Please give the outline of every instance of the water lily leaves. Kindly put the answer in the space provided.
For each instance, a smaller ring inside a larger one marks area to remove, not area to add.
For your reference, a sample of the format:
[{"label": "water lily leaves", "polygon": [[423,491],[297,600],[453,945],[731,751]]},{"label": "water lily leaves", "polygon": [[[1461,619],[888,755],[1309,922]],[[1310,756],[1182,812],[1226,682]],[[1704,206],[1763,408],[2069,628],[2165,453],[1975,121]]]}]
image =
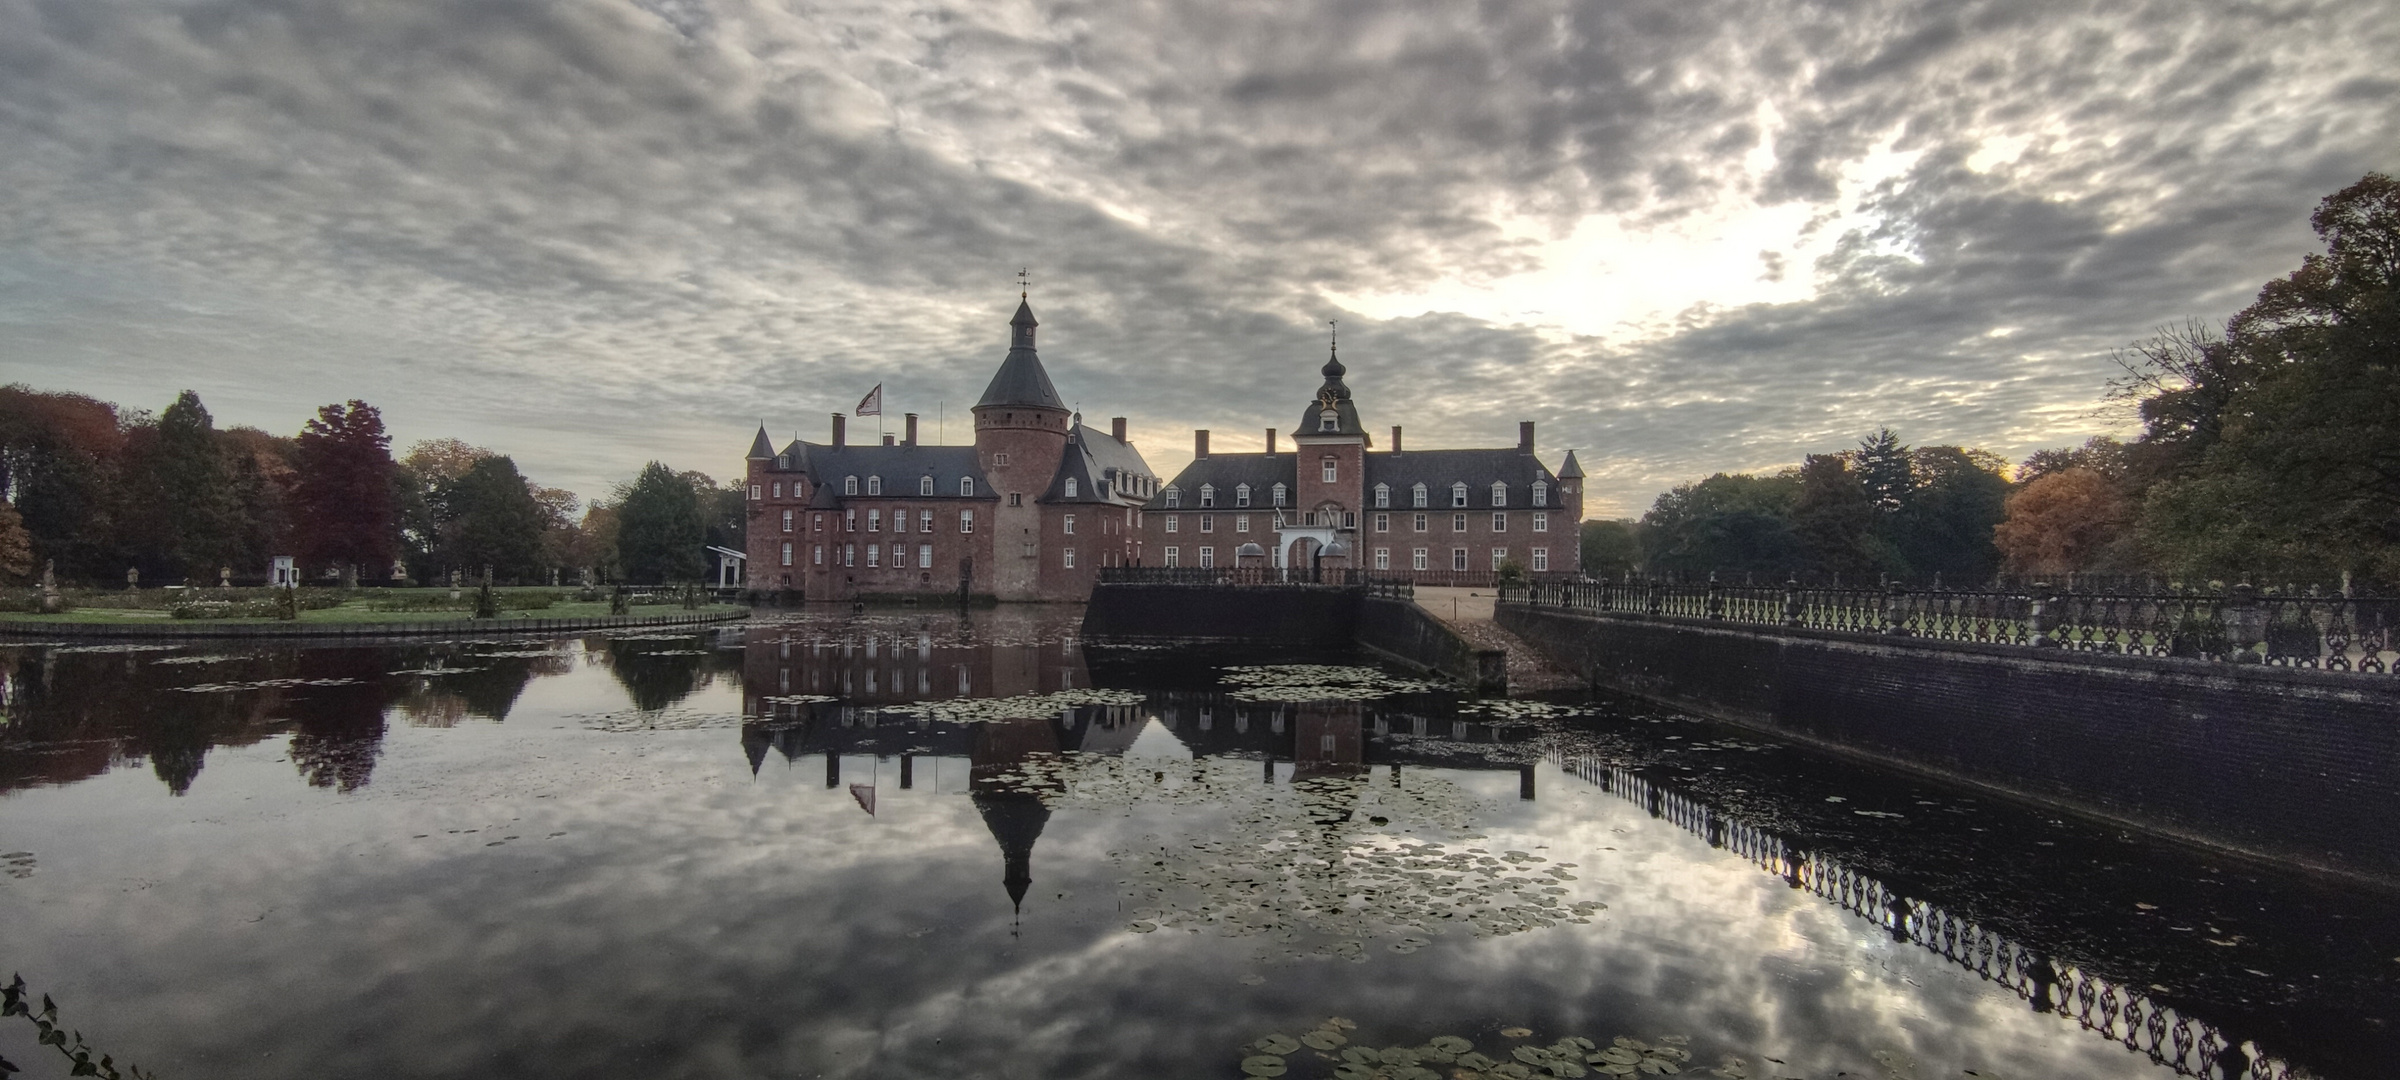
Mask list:
[{"label": "water lily leaves", "polygon": [[1512,1056],[1521,1062],[1531,1065],[1539,1066],[1549,1061],[1553,1055],[1545,1048],[1530,1046],[1518,1046],[1512,1052]]},{"label": "water lily leaves", "polygon": [[1379,1070],[1371,1066],[1358,1063],[1345,1063],[1335,1068],[1333,1075],[1341,1080],[1378,1080]]},{"label": "water lily leaves", "polygon": [[1132,932],[1139,933],[1150,933],[1158,929],[1157,923],[1148,921],[1136,921],[1128,924],[1127,929]]},{"label": "water lily leaves", "polygon": [[1248,1057],[1242,1060],[1240,1067],[1242,1072],[1248,1075],[1265,1078],[1283,1076],[1287,1070],[1286,1061],[1280,1056],[1263,1054]]},{"label": "water lily leaves", "polygon": [[1523,1038],[1532,1035],[1532,1029],[1521,1027],[1502,1028],[1499,1034],[1507,1038]]},{"label": "water lily leaves", "polygon": [[1325,1051],[1333,1050],[1346,1044],[1347,1039],[1338,1032],[1322,1029],[1317,1029],[1300,1037],[1301,1043],[1309,1048]]},{"label": "water lily leaves", "polygon": [[1472,1049],[1471,1042],[1461,1037],[1444,1035],[1429,1040],[1428,1045],[1443,1052],[1455,1055],[1463,1055]]},{"label": "water lily leaves", "polygon": [[1457,1064],[1471,1070],[1488,1070],[1499,1064],[1495,1060],[1481,1053],[1469,1050],[1458,1055]]},{"label": "water lily leaves", "polygon": [[1289,1054],[1299,1049],[1301,1045],[1299,1041],[1285,1034],[1274,1033],[1260,1039],[1254,1045],[1261,1053],[1280,1056]]},{"label": "water lily leaves", "polygon": [[1414,1050],[1404,1047],[1391,1047],[1381,1050],[1378,1056],[1382,1063],[1395,1066],[1408,1066],[1418,1064],[1419,1058]]},{"label": "water lily leaves", "polygon": [[1378,1055],[1372,1049],[1358,1046],[1348,1046],[1341,1051],[1341,1058],[1348,1063],[1372,1066],[1379,1063]]},{"label": "water lily leaves", "polygon": [[1638,1071],[1648,1074],[1672,1074],[1680,1071],[1677,1065],[1671,1061],[1662,1058],[1652,1057],[1644,1057],[1637,1065]]},{"label": "water lily leaves", "polygon": [[1355,1030],[1358,1026],[1356,1022],[1342,1017],[1330,1017],[1320,1027],[1332,1030]]},{"label": "water lily leaves", "polygon": [[1533,1072],[1524,1065],[1514,1062],[1505,1062],[1493,1066],[1487,1070],[1491,1075],[1505,1078],[1505,1080],[1530,1080]]},{"label": "water lily leaves", "polygon": [[1592,1057],[1599,1062],[1633,1065],[1641,1060],[1642,1054],[1621,1045],[1622,1039],[1619,1045],[1603,1050]]},{"label": "water lily leaves", "polygon": [[1394,1080],[1441,1080],[1441,1074],[1432,1069],[1414,1065],[1398,1067],[1390,1072]]}]

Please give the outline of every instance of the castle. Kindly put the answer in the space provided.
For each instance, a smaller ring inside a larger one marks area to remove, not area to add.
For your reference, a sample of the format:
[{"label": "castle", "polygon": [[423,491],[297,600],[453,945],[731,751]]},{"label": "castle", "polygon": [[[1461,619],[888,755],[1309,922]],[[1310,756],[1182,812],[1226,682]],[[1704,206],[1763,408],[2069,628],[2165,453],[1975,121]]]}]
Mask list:
[{"label": "castle", "polygon": [[1262,453],[1212,453],[1207,430],[1196,431],[1193,464],[1163,484],[1132,444],[1121,416],[1103,434],[1065,407],[1037,356],[1035,316],[1021,297],[1005,358],[973,410],[973,446],[920,445],[916,414],[907,414],[902,434],[852,446],[842,414],[833,414],[830,444],[794,441],[777,451],[761,426],[747,456],[747,588],[827,600],[917,594],[983,596],[1005,601],[1082,601],[1105,568],[1120,566],[1357,568],[1425,582],[1488,583],[1505,563],[1538,574],[1577,570],[1582,472],[1571,451],[1555,474],[1535,455],[1532,422],[1522,423],[1517,447],[1404,452],[1396,425],[1389,450],[1376,451],[1361,424],[1337,352],[1323,367],[1324,382],[1291,433],[1292,451],[1279,453],[1273,428]]}]

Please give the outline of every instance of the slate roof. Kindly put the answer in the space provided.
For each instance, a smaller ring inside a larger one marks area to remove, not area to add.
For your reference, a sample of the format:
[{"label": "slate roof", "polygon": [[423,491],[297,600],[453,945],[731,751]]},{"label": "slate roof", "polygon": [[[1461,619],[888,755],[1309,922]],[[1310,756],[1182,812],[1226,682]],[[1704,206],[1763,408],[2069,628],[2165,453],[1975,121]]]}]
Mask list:
[{"label": "slate roof", "polygon": [[[1284,483],[1288,490],[1296,490],[1297,457],[1294,453],[1217,453],[1195,460],[1143,505],[1146,511],[1210,509],[1217,510],[1272,509],[1271,489],[1275,483]],[[1247,508],[1235,506],[1235,489],[1244,482],[1252,487],[1252,504]],[[1213,484],[1216,495],[1215,506],[1203,508],[1199,505],[1200,487]],[[1180,489],[1180,505],[1172,508],[1166,504],[1166,489],[1169,485]]]},{"label": "slate roof", "polygon": [[752,445],[746,457],[750,460],[764,460],[773,458],[775,454],[765,428],[762,424],[758,430]]},{"label": "slate roof", "polygon": [[974,408],[1004,406],[1037,407],[1065,410],[1065,406],[1052,384],[1036,353],[1034,342],[1036,321],[1027,302],[1021,300],[1020,307],[1012,321],[1012,347]]},{"label": "slate roof", "polygon": [[1557,475],[1563,479],[1579,479],[1584,478],[1585,474],[1575,456],[1575,452],[1571,449]]},{"label": "slate roof", "polygon": [[[1126,491],[1114,478],[1122,476],[1156,477],[1151,468],[1132,446],[1116,439],[1111,434],[1085,426],[1078,417],[1070,430],[1070,437],[1058,469],[1047,490],[1037,501],[1047,503],[1083,503],[1119,506],[1142,506],[1144,498]],[[1077,495],[1071,499],[1064,494],[1065,481],[1070,478],[1077,479]]]},{"label": "slate roof", "polygon": [[[934,478],[934,497],[988,502],[997,497],[981,468],[974,446],[851,445],[838,448],[795,441],[782,452],[794,462],[793,470],[808,474],[814,490],[809,506],[834,508],[846,499],[921,498],[919,480],[930,473]],[[959,478],[968,476],[976,481],[975,496],[959,496]],[[843,481],[849,476],[859,477],[859,495],[844,496]],[[867,496],[869,476],[882,476],[884,489],[880,495]]]},{"label": "slate roof", "polygon": [[[1326,380],[1304,410],[1300,423],[1292,432],[1295,439],[1311,435],[1334,435],[1357,436],[1371,439],[1364,430],[1349,388],[1343,380],[1347,368],[1338,360],[1338,353],[1330,353],[1328,362],[1320,369]],[[1322,415],[1327,394],[1332,396],[1337,419],[1335,430],[1325,430],[1322,425]]]},{"label": "slate roof", "polygon": [[1450,487],[1461,480],[1468,485],[1468,509],[1492,509],[1492,483],[1507,482],[1507,499],[1503,509],[1531,507],[1531,484],[1538,479],[1550,483],[1549,508],[1558,506],[1557,479],[1535,454],[1515,447],[1501,449],[1417,450],[1394,453],[1369,453],[1364,457],[1366,504],[1372,509],[1376,484],[1390,485],[1392,508],[1411,508],[1411,488],[1420,481],[1428,487],[1428,509],[1451,509]]}]

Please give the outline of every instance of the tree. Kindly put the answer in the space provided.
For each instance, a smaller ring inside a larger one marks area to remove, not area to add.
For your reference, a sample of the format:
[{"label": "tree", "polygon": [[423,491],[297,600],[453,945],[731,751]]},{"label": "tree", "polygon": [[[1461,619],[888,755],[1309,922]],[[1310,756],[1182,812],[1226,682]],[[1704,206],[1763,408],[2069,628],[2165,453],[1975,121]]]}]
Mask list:
[{"label": "tree", "polygon": [[295,491],[301,553],[312,566],[339,567],[347,584],[355,584],[359,567],[388,567],[398,552],[397,466],[390,456],[390,441],[376,409],[360,400],[345,404],[323,406],[297,438],[298,480]]},{"label": "tree", "polygon": [[247,576],[263,575],[271,557],[293,553],[293,501],[297,475],[292,463],[296,455],[295,440],[249,427],[234,427],[221,433],[231,464],[238,523],[234,564],[238,573]]},{"label": "tree", "polygon": [[477,577],[486,566],[501,580],[529,580],[538,576],[545,564],[543,538],[546,514],[510,458],[496,455],[479,458],[438,492],[440,559]]},{"label": "tree", "polygon": [[1891,515],[1892,538],[1909,572],[1918,574],[1939,573],[1958,583],[1987,579],[1997,571],[2000,557],[1993,540],[1993,530],[2005,517],[2009,488],[2005,461],[1985,451],[1954,446],[1921,447],[1910,452],[1909,470],[1914,482],[1899,511]]},{"label": "tree", "polygon": [[1628,520],[1594,520],[1584,522],[1580,529],[1581,565],[1583,574],[1590,577],[1609,579],[1619,578],[1641,569],[1643,562],[1635,522]]},{"label": "tree", "polygon": [[2115,483],[2101,472],[2081,467],[2070,467],[2038,477],[2007,498],[2005,519],[1995,528],[1994,540],[2011,572],[2048,574],[2116,568],[2125,562],[2123,547],[2128,535],[2128,505]]},{"label": "tree", "polygon": [[0,579],[13,583],[23,582],[31,575],[34,565],[30,534],[25,529],[22,518],[13,505],[0,499]]},{"label": "tree", "polygon": [[654,460],[621,492],[617,509],[618,522],[617,555],[624,577],[637,584],[661,584],[697,581],[704,570],[703,547],[705,532],[698,496],[690,481]]},{"label": "tree", "polygon": [[1861,581],[1879,572],[1899,568],[1897,551],[1877,533],[1878,509],[1858,471],[1852,467],[1848,454],[1820,454],[1807,456],[1799,472],[1799,491],[1793,511],[1793,528],[1814,569]]},{"label": "tree", "polygon": [[123,492],[128,540],[148,574],[178,577],[197,583],[213,583],[220,567],[230,566],[239,552],[241,508],[230,467],[211,417],[197,394],[187,389],[150,424],[133,433]]},{"label": "tree", "polygon": [[618,580],[622,575],[617,555],[620,519],[617,507],[609,503],[595,502],[587,508],[570,541],[572,556],[567,563],[592,571],[595,581]]},{"label": "tree", "polygon": [[419,580],[435,580],[442,571],[440,494],[477,462],[494,455],[493,451],[451,438],[415,442],[399,462],[397,507],[402,558],[409,564],[411,576]]},{"label": "tree", "polygon": [[2020,484],[2026,484],[2048,475],[2070,469],[2082,469],[2093,472],[2115,483],[2124,484],[2133,477],[2135,469],[2131,448],[2117,439],[2105,435],[2088,438],[2080,447],[2037,450],[2015,469],[2015,481]]},{"label": "tree", "polygon": [[1863,441],[1854,453],[1852,463],[1874,509],[1890,515],[1900,510],[1914,485],[1911,469],[1910,448],[1900,443],[1898,436],[1886,426]]},{"label": "tree", "polygon": [[1729,571],[1786,574],[1799,571],[1807,560],[1805,550],[1789,521],[1800,490],[1798,471],[1787,471],[1771,477],[1718,473],[1696,484],[1683,484],[1660,496],[1641,520],[1640,543],[1651,568],[1688,572]]},{"label": "tree", "polygon": [[36,560],[54,561],[62,575],[90,580],[122,572],[115,516],[122,506],[113,493],[125,438],[116,406],[80,394],[39,392],[17,383],[0,388],[0,498],[11,502],[22,516]]}]

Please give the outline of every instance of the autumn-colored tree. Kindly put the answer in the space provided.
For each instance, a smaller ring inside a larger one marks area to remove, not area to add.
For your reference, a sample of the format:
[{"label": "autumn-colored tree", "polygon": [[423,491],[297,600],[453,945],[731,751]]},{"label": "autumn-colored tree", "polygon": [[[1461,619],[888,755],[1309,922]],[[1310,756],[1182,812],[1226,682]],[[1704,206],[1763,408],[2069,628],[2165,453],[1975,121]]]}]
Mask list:
[{"label": "autumn-colored tree", "polygon": [[354,399],[344,405],[327,405],[306,425],[297,440],[299,479],[296,495],[300,552],[312,567],[337,567],[352,584],[361,566],[380,571],[393,561],[398,551],[397,466],[390,454],[390,441],[375,407]]},{"label": "autumn-colored tree", "polygon": [[2115,568],[2109,564],[2121,560],[2128,521],[2127,504],[2114,481],[2093,469],[2070,467],[2038,477],[2007,498],[2005,519],[1994,528],[1994,540],[2010,572],[2048,574]]},{"label": "autumn-colored tree", "polygon": [[0,387],[0,496],[13,504],[21,514],[37,559],[55,561],[61,575],[89,580],[123,572],[115,535],[119,501],[112,494],[124,440],[117,407],[82,394],[41,392],[19,384]]},{"label": "autumn-colored tree", "polygon": [[13,505],[0,499],[0,579],[13,583],[21,583],[30,576],[34,563],[30,536],[24,526],[22,518]]}]

